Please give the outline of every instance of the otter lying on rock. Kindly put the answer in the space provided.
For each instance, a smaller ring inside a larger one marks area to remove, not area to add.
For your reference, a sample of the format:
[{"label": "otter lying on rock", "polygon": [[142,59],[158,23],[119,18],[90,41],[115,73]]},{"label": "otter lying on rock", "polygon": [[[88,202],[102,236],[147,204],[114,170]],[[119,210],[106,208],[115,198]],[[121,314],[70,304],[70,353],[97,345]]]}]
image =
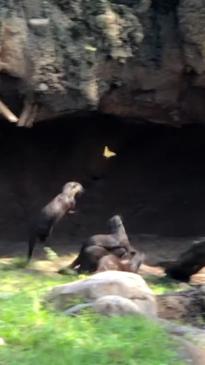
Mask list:
[{"label": "otter lying on rock", "polygon": [[[108,220],[108,225],[110,230],[110,234],[98,234],[90,237],[82,246],[80,252],[78,256],[69,267],[70,269],[74,269],[78,272],[94,272],[99,269],[100,260],[104,257],[108,255],[113,257],[126,259],[128,260],[133,258],[135,254],[138,255],[137,251],[131,246],[123,224],[120,216],[116,215]],[[100,267],[108,265],[108,260],[105,259],[105,261],[101,262]],[[115,263],[118,267],[118,271],[122,261],[118,260],[118,266],[115,261]],[[114,258],[113,261],[113,266],[114,264]],[[139,260],[140,263],[140,257]]]},{"label": "otter lying on rock", "polygon": [[61,219],[62,219],[65,214],[69,214],[74,213],[76,204],[76,198],[79,194],[83,193],[84,190],[81,184],[77,182],[67,182],[63,187],[62,192],[50,201],[46,206],[42,208],[38,217],[32,223],[29,232],[28,253],[27,257],[29,262],[31,258],[33,253],[33,251],[38,238],[41,242],[45,242],[48,237],[51,233],[56,223]]}]

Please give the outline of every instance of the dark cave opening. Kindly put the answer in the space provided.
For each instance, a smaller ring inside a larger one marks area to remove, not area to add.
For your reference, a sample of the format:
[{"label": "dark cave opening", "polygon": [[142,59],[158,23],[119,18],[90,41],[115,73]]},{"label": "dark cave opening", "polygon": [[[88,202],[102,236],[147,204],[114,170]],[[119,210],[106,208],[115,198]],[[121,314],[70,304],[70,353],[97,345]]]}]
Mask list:
[{"label": "dark cave opening", "polygon": [[22,110],[25,96],[26,94],[26,86],[23,81],[23,80],[17,77],[13,77],[8,75],[5,73],[1,73],[0,76],[0,98],[9,108],[16,116],[19,116]]},{"label": "dark cave opening", "polygon": [[153,9],[157,12],[161,14],[167,14],[172,11],[175,11],[179,3],[179,0],[165,0],[167,1],[161,0],[152,0],[152,5],[151,5]]},{"label": "dark cave opening", "polygon": [[[100,231],[105,231],[107,218],[116,213],[121,214],[128,232],[130,236],[147,235],[158,235],[164,237],[196,237],[205,235],[205,128],[200,125],[191,125],[181,128],[174,128],[151,124],[137,124],[125,122],[111,117],[94,114],[86,118],[68,118],[36,124],[32,129],[19,128],[1,120],[0,129],[0,256],[9,255],[16,246],[18,253],[25,249],[28,225],[32,216],[55,195],[59,193],[63,184],[70,180],[77,180],[85,185],[86,192],[79,202],[78,213],[62,220],[55,229],[52,241],[64,248],[73,243],[81,243],[83,238]],[[107,159],[102,155],[106,145],[117,155]]]}]

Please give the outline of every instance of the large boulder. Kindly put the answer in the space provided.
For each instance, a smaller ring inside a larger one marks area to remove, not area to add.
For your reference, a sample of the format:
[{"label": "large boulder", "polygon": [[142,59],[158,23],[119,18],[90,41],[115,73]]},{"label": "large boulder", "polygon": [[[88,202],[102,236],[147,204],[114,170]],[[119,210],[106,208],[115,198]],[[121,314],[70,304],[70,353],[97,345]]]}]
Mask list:
[{"label": "large boulder", "polygon": [[139,313],[148,316],[156,316],[157,311],[155,298],[151,290],[141,276],[137,274],[117,271],[107,271],[105,272],[97,273],[86,279],[63,285],[53,288],[48,294],[46,299],[48,303],[53,305],[56,309],[67,310],[67,313],[71,313],[73,309],[83,308],[82,304],[86,303],[86,306],[92,306],[97,312],[111,314],[122,314]]},{"label": "large boulder", "polygon": [[96,312],[107,315],[117,315],[136,314],[140,314],[148,316],[152,316],[155,315],[155,307],[153,311],[153,309],[150,305],[150,303],[146,300],[137,299],[133,300],[117,295],[106,295],[96,300],[93,306],[93,308]]}]

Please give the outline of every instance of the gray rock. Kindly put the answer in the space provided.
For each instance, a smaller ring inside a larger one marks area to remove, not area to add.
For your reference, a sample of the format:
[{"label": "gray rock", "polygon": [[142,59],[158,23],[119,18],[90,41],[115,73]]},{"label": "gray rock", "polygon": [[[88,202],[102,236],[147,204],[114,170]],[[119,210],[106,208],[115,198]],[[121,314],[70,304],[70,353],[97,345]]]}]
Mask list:
[{"label": "gray rock", "polygon": [[111,315],[115,315],[140,314],[149,315],[150,313],[146,311],[146,302],[142,301],[138,303],[135,302],[130,299],[116,295],[107,295],[98,299],[94,302],[93,309],[97,312],[103,314],[113,316]]},{"label": "gray rock", "polygon": [[44,33],[48,31],[50,20],[47,18],[32,18],[28,20],[28,23],[31,28],[36,35],[40,36],[44,35]]},{"label": "gray rock", "polygon": [[163,326],[170,334],[183,337],[185,339],[190,341],[194,344],[196,344],[201,347],[205,349],[205,331],[204,329],[200,329],[196,327],[188,325],[183,325],[177,324],[177,323],[162,319],[157,319],[157,322]]},{"label": "gray rock", "polygon": [[88,303],[86,303],[78,304],[68,309],[64,312],[67,315],[76,315],[81,313],[84,309],[91,308],[96,312],[102,314],[110,316],[119,315],[144,314],[143,309],[144,308],[141,308],[130,299],[115,295],[107,295],[96,299],[98,300]]},{"label": "gray rock", "polygon": [[93,275],[87,279],[82,280],[56,287],[51,290],[45,299],[57,309],[64,310],[74,306],[74,304],[85,303],[89,303],[98,312],[112,314],[140,313],[149,316],[156,316],[157,311],[155,298],[151,290],[141,276],[137,274],[117,271],[108,271],[102,272]]}]

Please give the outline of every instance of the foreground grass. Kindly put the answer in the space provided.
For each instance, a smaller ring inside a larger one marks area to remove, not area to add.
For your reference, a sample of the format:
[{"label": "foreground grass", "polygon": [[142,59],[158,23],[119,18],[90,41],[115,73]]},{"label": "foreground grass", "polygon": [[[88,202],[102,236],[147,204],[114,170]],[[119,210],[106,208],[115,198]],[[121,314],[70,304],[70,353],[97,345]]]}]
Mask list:
[{"label": "foreground grass", "polygon": [[[45,275],[28,273],[21,268],[9,270],[0,270],[1,280],[0,303],[0,336],[5,340],[5,346],[0,346],[0,365],[82,365],[121,365],[165,365],[182,364],[177,358],[173,350],[174,346],[165,332],[153,323],[138,317],[108,318],[97,316],[88,311],[78,317],[66,317],[61,314],[47,311],[41,304],[41,299],[45,291],[52,286],[68,282],[68,277],[55,276],[51,277]],[[71,281],[77,277],[70,277]]]}]

